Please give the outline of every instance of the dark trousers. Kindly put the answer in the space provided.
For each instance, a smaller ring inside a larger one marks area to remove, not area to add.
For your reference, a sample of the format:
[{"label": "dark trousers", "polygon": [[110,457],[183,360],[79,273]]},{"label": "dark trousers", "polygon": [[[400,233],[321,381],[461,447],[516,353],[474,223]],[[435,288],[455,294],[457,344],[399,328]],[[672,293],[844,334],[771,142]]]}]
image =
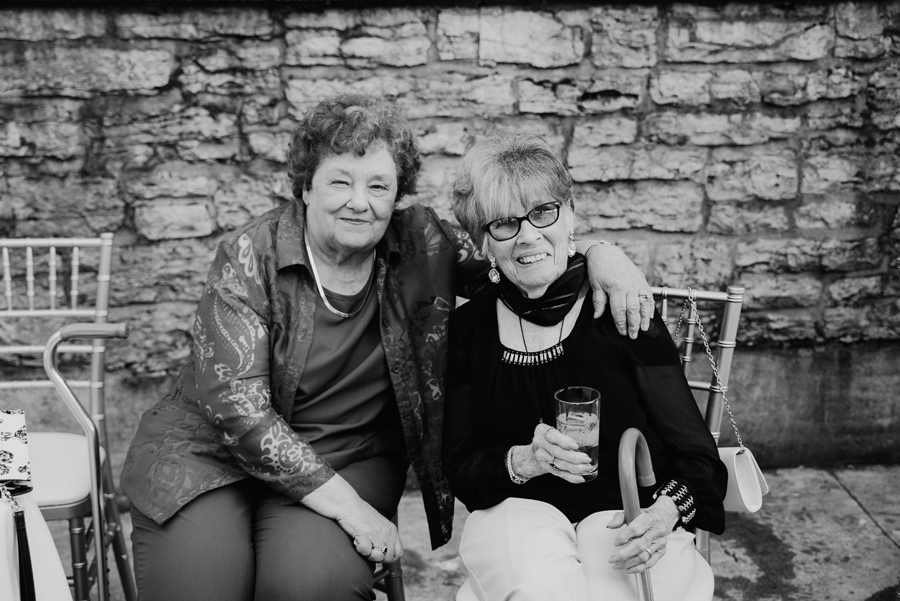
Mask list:
[{"label": "dark trousers", "polygon": [[[260,481],[251,478],[199,495],[161,526],[133,509],[133,553],[140,601],[233,601],[322,600],[335,601],[373,599],[373,565],[354,551],[351,538],[336,523],[275,492]],[[406,479],[406,465],[391,457],[377,457],[352,464],[338,471],[353,487],[361,497],[388,519],[396,512]]]}]

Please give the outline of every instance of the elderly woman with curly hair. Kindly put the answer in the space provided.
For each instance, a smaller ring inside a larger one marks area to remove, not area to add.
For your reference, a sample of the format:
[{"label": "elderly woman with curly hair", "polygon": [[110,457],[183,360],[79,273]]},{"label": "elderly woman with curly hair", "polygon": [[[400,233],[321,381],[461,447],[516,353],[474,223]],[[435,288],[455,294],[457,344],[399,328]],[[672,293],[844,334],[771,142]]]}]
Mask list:
[{"label": "elderly woman with curly hair", "polygon": [[[123,466],[122,486],[132,503],[135,568],[141,600],[372,599],[373,563],[398,559],[404,549],[391,517],[396,511],[411,463],[421,490],[434,547],[449,540],[454,502],[440,465],[447,322],[457,296],[466,296],[485,281],[488,270],[468,236],[423,206],[397,207],[398,200],[414,191],[420,162],[411,129],[393,103],[365,96],[340,96],[314,106],[298,127],[291,143],[290,175],[297,200],[255,219],[226,236],[220,244],[197,309],[191,355],[170,395],[144,414]],[[597,282],[616,280],[618,295],[610,294],[611,310],[634,303],[648,288],[644,278],[616,247],[604,246],[591,253],[591,268]],[[629,315],[631,329],[649,318]]]}]

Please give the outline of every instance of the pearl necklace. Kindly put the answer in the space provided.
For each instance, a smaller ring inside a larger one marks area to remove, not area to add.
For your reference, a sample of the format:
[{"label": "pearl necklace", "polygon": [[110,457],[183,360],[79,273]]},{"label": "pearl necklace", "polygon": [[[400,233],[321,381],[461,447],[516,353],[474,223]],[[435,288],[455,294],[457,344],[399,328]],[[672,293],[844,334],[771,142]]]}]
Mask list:
[{"label": "pearl necklace", "polygon": [[[319,294],[326,308],[332,313],[342,318],[346,319],[354,317],[360,313],[365,306],[371,291],[374,274],[370,274],[366,286],[366,292],[365,297],[359,307],[351,313],[347,313],[340,311],[331,305],[326,295],[319,278],[314,258],[307,240],[305,240],[305,244],[314,280]],[[373,263],[372,268],[374,272],[375,252],[373,249]]]}]

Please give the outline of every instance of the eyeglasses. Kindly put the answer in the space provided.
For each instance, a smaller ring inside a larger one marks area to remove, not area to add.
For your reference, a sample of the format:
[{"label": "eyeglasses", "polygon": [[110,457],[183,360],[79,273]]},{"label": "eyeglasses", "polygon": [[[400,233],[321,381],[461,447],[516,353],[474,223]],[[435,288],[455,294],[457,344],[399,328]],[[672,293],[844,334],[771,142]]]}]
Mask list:
[{"label": "eyeglasses", "polygon": [[490,222],[483,228],[497,241],[505,241],[514,237],[519,233],[522,221],[527,219],[535,228],[545,228],[557,222],[559,217],[561,202],[552,202],[537,206],[522,217],[511,217],[498,219]]}]

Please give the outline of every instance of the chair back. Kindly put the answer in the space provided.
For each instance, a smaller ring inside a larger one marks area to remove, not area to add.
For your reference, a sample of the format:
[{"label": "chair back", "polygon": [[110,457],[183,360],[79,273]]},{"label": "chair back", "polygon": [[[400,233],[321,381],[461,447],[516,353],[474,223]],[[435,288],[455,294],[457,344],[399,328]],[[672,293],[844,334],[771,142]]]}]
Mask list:
[{"label": "chair back", "polygon": [[[45,520],[67,520],[72,569],[68,578],[77,600],[95,599],[91,591],[96,584],[96,598],[101,601],[110,599],[107,550],[113,551],[126,601],[136,601],[136,587],[119,511],[108,449],[105,394],[105,338],[125,337],[125,326],[107,323],[110,288],[113,235],[106,233],[92,238],[0,239],[0,261],[3,283],[0,293],[0,357],[6,370],[29,376],[40,373],[37,379],[0,378],[0,391],[18,389],[17,402],[28,396],[25,390],[51,389],[54,402],[60,399],[83,431],[83,436],[63,431],[35,431],[29,438],[36,500]],[[89,378],[64,377],[59,370],[60,357],[68,366],[70,356],[89,355]],[[53,404],[35,413],[43,422],[53,413]],[[75,390],[87,390],[86,399],[76,397]]]},{"label": "chair back", "polygon": [[[667,324],[676,323],[673,335],[677,339],[682,321],[685,326],[681,359],[685,375],[692,390],[706,393],[706,403],[704,414],[706,424],[717,444],[720,440],[722,419],[734,355],[738,327],[745,289],[740,286],[729,286],[725,292],[663,287],[655,287],[651,290],[659,304],[660,315]],[[690,379],[695,344],[701,344],[699,351],[711,364],[713,372],[709,381]],[[698,529],[695,533],[697,550],[710,562],[709,533]],[[719,310],[718,320],[701,319],[697,306],[711,304]],[[717,335],[711,336],[712,320],[718,324]],[[669,306],[670,302],[676,307],[677,313],[673,316]]]},{"label": "chair back", "polygon": [[[660,316],[668,325],[682,317],[686,328],[684,335],[681,359],[685,375],[692,390],[707,393],[705,412],[706,424],[718,444],[721,432],[721,425],[724,407],[723,395],[727,393],[736,344],[736,340],[745,288],[738,286],[729,286],[725,292],[657,287],[652,288],[654,296],[659,302]],[[709,381],[691,380],[694,348],[699,342],[704,360],[713,359],[715,368]],[[718,319],[718,335],[710,337],[710,322],[702,323],[696,306],[710,303],[722,305]],[[674,320],[669,307],[670,302],[676,305],[678,313]],[[714,355],[708,355],[703,340],[705,334],[710,350],[715,349]],[[693,306],[687,302],[691,297],[697,302]],[[672,334],[677,337],[680,333],[676,331]]]},{"label": "chair back", "polygon": [[[113,239],[112,233],[104,233],[95,238],[38,238],[0,239],[0,263],[2,267],[3,295],[0,299],[0,360],[12,365],[38,368],[42,363],[42,355],[48,337],[62,326],[75,321],[99,323],[107,322]],[[99,339],[90,343],[62,344],[58,352],[89,355],[90,370],[88,379],[69,380],[70,388],[87,390],[89,411],[98,427],[102,445],[106,444],[104,379],[105,367],[105,340]],[[0,379],[0,390],[53,388],[53,383],[45,377],[39,379]]]}]

